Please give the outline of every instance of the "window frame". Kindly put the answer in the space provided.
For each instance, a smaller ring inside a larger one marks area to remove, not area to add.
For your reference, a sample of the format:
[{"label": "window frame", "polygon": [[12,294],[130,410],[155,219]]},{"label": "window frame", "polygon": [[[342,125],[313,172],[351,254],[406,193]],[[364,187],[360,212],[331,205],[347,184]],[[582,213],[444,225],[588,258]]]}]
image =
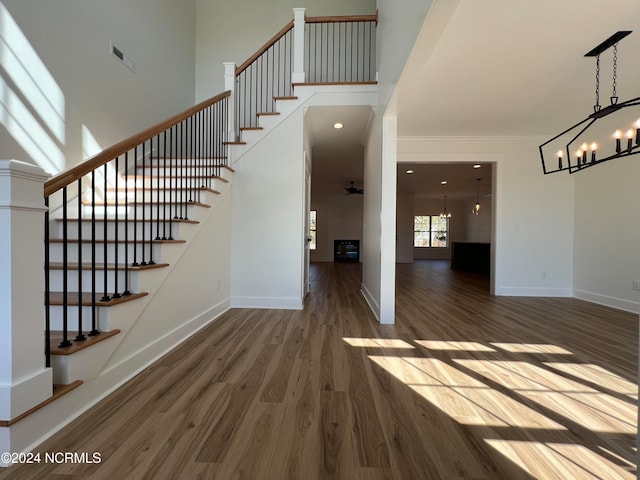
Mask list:
[{"label": "window frame", "polygon": [[317,210],[311,209],[309,212],[309,250],[317,250]]},{"label": "window frame", "polygon": [[[434,244],[434,236],[437,234],[442,232],[442,230],[437,228],[441,225],[434,225],[434,219],[440,220],[444,218],[439,215],[414,215],[413,242],[413,248],[449,248],[450,244],[449,238],[450,232],[450,218],[444,217],[446,224],[446,230],[444,230],[445,235],[444,244],[440,245]],[[428,218],[428,230],[417,230],[417,218]],[[428,245],[417,245],[416,243],[418,233],[426,236],[428,240]]]}]

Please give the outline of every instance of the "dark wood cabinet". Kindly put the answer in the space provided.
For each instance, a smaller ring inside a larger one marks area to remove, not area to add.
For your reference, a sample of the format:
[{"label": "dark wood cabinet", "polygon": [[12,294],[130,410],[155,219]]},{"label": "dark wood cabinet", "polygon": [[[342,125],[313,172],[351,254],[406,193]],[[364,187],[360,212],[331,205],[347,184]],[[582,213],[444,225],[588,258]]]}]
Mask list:
[{"label": "dark wood cabinet", "polygon": [[452,242],[451,259],[451,268],[457,270],[461,270],[480,274],[490,276],[490,243],[462,242]]}]

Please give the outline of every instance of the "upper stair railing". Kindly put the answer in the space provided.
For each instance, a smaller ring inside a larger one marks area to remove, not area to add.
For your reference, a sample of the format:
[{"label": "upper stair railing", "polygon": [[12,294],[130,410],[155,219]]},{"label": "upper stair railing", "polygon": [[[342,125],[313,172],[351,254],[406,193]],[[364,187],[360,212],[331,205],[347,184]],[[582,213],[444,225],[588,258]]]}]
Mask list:
[{"label": "upper stair railing", "polygon": [[235,69],[235,83],[226,87],[233,90],[236,98],[235,121],[235,133],[238,137],[242,130],[258,128],[258,115],[273,113],[276,100],[293,97],[293,86],[303,84],[366,84],[376,82],[376,37],[377,15],[314,17],[304,17],[304,9],[294,9],[295,19],[284,26],[281,30],[246,61]]},{"label": "upper stair railing", "polygon": [[46,366],[51,366],[50,342],[52,329],[62,331],[59,349],[100,333],[97,308],[116,304],[135,294],[130,284],[130,270],[150,267],[156,264],[156,243],[173,241],[174,222],[188,221],[190,205],[200,203],[202,190],[212,189],[212,183],[227,163],[227,124],[230,92],[226,91],[106,149],[92,158],[49,180],[44,187],[45,204],[53,211],[45,214],[45,330]]}]

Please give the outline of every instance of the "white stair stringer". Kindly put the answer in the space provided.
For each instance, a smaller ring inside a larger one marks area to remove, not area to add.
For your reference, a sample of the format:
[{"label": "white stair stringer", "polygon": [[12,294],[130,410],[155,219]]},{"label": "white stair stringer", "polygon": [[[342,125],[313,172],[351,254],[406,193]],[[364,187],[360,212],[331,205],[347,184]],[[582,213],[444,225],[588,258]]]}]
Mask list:
[{"label": "white stair stringer", "polygon": [[263,130],[244,130],[241,134],[241,140],[247,143],[243,145],[229,145],[229,162],[231,166],[249,151],[254,148],[278,125],[284,121],[293,113],[299,109],[314,106],[347,106],[368,105],[375,106],[377,102],[377,84],[345,84],[309,85],[295,85],[294,94],[298,99],[284,99],[275,101],[275,110],[279,115],[263,115],[259,116],[258,124]]},{"label": "white stair stringer", "polygon": [[[139,289],[150,294],[136,300],[109,307],[107,330],[120,329],[120,333],[62,359],[52,359],[55,380],[61,383],[82,380],[82,385],[8,427],[0,427],[0,435],[9,437],[15,451],[30,451],[47,438],[87,410],[138,373],[229,309],[230,245],[231,195],[232,183],[222,183],[219,195],[208,192],[202,197],[202,202],[210,204],[212,208],[199,208],[194,218],[200,224],[182,224],[181,237],[186,243],[162,245],[162,258],[170,266],[140,272]],[[224,168],[224,179],[231,180],[232,172]]]}]

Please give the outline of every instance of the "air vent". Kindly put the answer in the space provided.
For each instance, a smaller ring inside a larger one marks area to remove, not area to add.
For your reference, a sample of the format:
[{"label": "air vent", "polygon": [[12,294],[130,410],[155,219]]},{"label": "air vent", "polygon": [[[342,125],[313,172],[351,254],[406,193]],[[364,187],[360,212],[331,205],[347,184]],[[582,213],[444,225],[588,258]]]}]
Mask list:
[{"label": "air vent", "polygon": [[135,63],[117,47],[112,43],[110,43],[110,47],[111,55],[117,59],[123,64],[130,70],[135,73]]}]

